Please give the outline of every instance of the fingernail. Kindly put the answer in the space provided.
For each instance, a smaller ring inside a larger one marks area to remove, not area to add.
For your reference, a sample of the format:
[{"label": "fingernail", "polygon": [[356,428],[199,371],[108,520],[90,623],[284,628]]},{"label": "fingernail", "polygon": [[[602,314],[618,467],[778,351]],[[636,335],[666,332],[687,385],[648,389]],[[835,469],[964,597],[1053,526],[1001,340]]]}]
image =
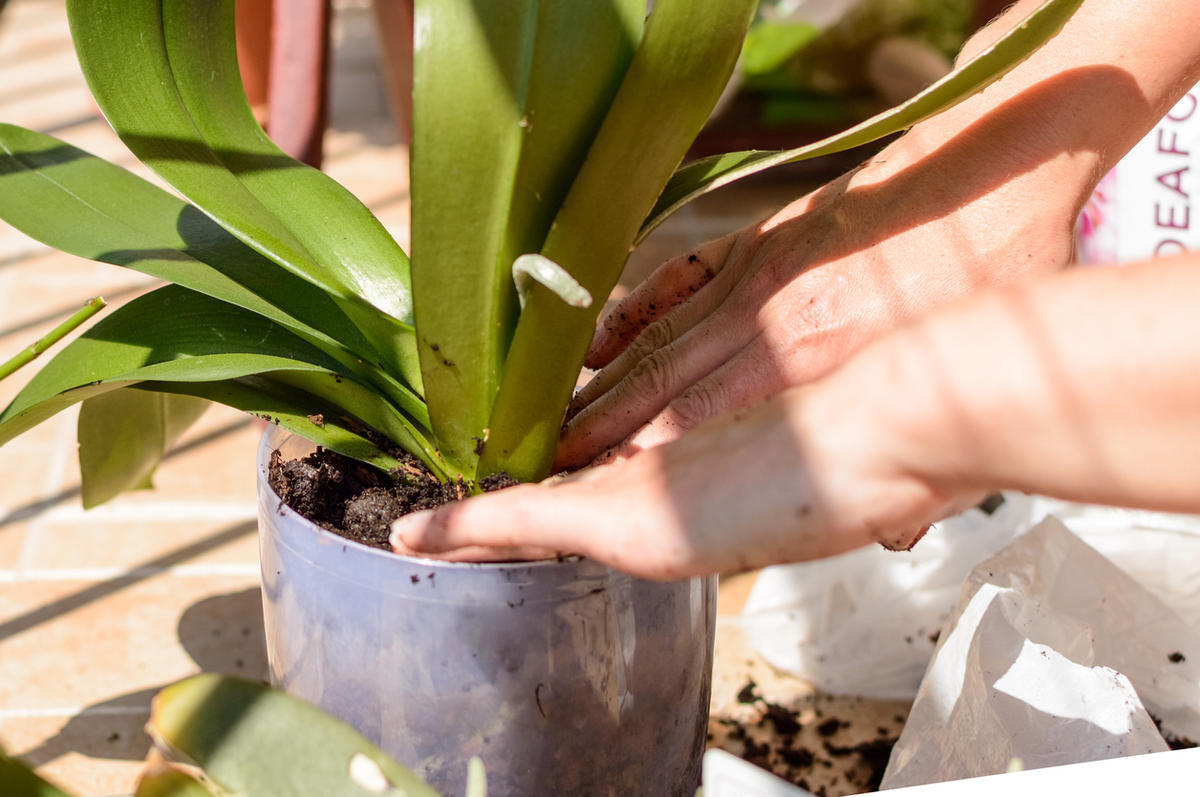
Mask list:
[{"label": "fingernail", "polygon": [[402,517],[392,522],[389,537],[389,542],[393,549],[400,552],[424,550],[428,543],[427,536],[424,532],[429,528],[430,522],[435,514],[433,510],[422,510]]}]

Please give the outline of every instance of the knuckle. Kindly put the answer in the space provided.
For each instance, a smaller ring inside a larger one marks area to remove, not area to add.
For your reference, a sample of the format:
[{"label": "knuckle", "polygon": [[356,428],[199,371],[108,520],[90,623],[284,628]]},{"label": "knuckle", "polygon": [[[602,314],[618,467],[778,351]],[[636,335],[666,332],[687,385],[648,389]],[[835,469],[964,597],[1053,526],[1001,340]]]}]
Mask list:
[{"label": "knuckle", "polygon": [[645,327],[633,344],[640,357],[644,358],[669,345],[675,340],[675,334],[674,325],[667,316],[659,319]]},{"label": "knuckle", "polygon": [[658,349],[639,361],[631,373],[628,382],[628,390],[635,390],[640,394],[648,394],[652,396],[661,396],[672,392],[675,381],[675,368],[673,360],[666,350]]},{"label": "knuckle", "polygon": [[691,387],[669,405],[669,411],[674,421],[685,430],[693,428],[719,412],[721,402],[719,401],[720,389],[718,384],[706,379]]}]

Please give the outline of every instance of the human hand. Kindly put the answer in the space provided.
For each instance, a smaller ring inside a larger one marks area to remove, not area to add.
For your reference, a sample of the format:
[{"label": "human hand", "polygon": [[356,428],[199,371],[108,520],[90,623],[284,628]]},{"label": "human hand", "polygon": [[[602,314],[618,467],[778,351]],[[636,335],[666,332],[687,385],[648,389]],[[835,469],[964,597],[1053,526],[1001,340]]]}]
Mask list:
[{"label": "human hand", "polygon": [[999,112],[943,143],[930,129],[902,138],[861,169],[792,204],[771,218],[665,263],[602,319],[586,364],[601,369],[573,400],[555,466],[561,468],[579,467],[623,440],[622,454],[671,440],[710,417],[746,407],[789,387],[806,384],[828,372],[880,333],[983,286],[1015,281],[1027,273],[1062,268],[1071,257],[1073,221],[1091,183],[1083,165],[1059,163],[1052,149],[1023,148],[1019,158],[1003,149],[980,153],[994,126],[1015,122]]},{"label": "human hand", "polygon": [[543,558],[558,552],[581,554],[644,578],[671,579],[829,556],[877,541],[899,550],[913,545],[930,523],[980,500],[976,493],[943,495],[899,467],[897,432],[876,403],[855,400],[867,391],[888,396],[888,384],[879,384],[878,368],[866,373],[789,391],[755,408],[711,420],[676,440],[625,459],[538,484],[521,485],[401,518],[393,524],[392,544],[399,552],[459,560]]}]

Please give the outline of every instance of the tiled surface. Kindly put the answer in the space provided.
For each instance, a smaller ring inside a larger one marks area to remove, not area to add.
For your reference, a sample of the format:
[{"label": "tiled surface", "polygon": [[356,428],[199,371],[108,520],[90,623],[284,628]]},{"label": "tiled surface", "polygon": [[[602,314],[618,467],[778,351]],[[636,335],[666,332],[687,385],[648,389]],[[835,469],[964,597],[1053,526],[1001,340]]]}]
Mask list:
[{"label": "tiled surface", "polygon": [[[203,669],[265,677],[254,529],[253,452],[260,427],[231,411],[216,407],[178,445],[158,473],[156,491],[128,495],[86,514],[80,507],[74,443],[74,414],[69,411],[0,448],[0,747],[33,763],[41,772],[86,796],[129,792],[149,742],[141,731],[153,692],[163,684]],[[61,0],[11,0],[0,19],[0,120],[48,132],[148,176],[95,113],[71,51]],[[367,202],[403,245],[408,242],[407,152],[397,145],[375,63],[370,13],[365,0],[339,0],[332,105],[333,128],[327,140],[327,170]],[[143,275],[53,252],[0,224],[0,357],[29,343],[90,297],[101,293],[115,306],[155,284]],[[632,259],[627,282],[670,256],[766,214],[801,190],[785,183],[722,192],[683,212],[653,235]],[[778,699],[811,700],[807,686],[774,675],[740,643],[735,626],[726,620],[721,626],[714,706],[726,707],[749,673]],[[727,580],[722,592],[722,615],[735,614],[753,576]],[[0,383],[0,403],[7,403],[27,374]]]}]

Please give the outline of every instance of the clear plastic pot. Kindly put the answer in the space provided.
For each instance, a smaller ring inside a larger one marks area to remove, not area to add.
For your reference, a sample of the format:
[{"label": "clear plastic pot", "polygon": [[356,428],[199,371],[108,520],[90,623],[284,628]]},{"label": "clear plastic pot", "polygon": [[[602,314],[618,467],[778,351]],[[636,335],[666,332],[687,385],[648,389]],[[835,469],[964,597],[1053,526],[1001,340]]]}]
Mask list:
[{"label": "clear plastic pot", "polygon": [[459,564],[405,557],[363,546],[319,529],[280,503],[264,476],[271,452],[279,447],[289,459],[311,452],[312,444],[270,427],[258,452],[260,540],[265,626],[271,677],[275,684],[351,723],[448,797],[463,795],[468,758],[479,755],[486,765],[491,797],[693,795],[706,740],[715,621],[716,578],[667,583],[641,581],[585,559],[509,564]]}]

